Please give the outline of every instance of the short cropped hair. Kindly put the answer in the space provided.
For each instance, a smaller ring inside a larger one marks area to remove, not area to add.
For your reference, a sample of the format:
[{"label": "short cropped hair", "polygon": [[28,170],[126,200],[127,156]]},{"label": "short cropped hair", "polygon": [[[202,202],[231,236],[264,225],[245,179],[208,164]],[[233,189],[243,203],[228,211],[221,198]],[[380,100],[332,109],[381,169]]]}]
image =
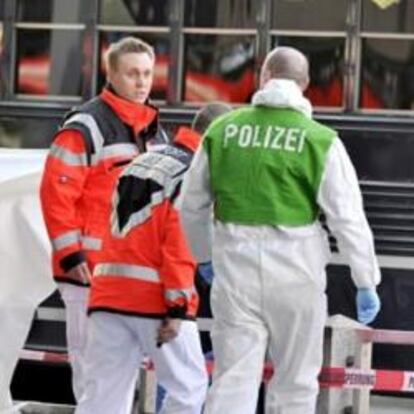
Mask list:
[{"label": "short cropped hair", "polygon": [[293,80],[300,85],[301,84],[308,83],[309,79],[309,64],[308,60],[304,54],[296,48],[284,46],[279,46],[268,53],[262,67],[268,71],[271,78],[280,78]]},{"label": "short cropped hair", "polygon": [[207,129],[213,120],[226,113],[231,111],[232,107],[226,103],[218,102],[214,102],[207,104],[198,111],[195,116],[192,123],[192,129],[202,135]]},{"label": "short cropped hair", "polygon": [[117,42],[110,44],[109,48],[106,53],[106,66],[107,70],[109,69],[116,70],[117,68],[119,59],[122,55],[130,53],[147,53],[153,61],[155,57],[154,49],[147,43],[141,39],[130,36],[123,38]]}]

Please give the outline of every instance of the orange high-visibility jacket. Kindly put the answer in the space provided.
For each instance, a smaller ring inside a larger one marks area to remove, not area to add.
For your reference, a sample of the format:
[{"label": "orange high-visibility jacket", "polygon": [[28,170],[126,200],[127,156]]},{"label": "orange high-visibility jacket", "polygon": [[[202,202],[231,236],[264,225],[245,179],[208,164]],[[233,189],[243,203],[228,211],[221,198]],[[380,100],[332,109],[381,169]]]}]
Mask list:
[{"label": "orange high-visibility jacket", "polygon": [[149,152],[138,156],[122,173],[114,193],[111,216],[111,230],[105,239],[101,262],[95,267],[91,288],[89,312],[103,311],[147,317],[160,318],[167,316],[181,318],[194,318],[198,307],[198,296],[193,285],[196,265],[186,241],[178,212],[173,204],[179,193],[183,176],[190,164],[194,152],[198,145],[200,138],[198,134],[186,128],[181,128],[172,144],[159,151]]},{"label": "orange high-visibility jacket", "polygon": [[158,111],[150,106],[138,104],[122,99],[109,89],[105,89],[99,96],[69,113],[63,125],[52,143],[43,174],[40,193],[43,214],[52,245],[53,274],[57,281],[82,284],[82,282],[68,278],[66,272],[83,261],[87,261],[91,271],[99,259],[103,235],[108,227],[111,198],[116,181],[124,166],[128,163],[140,152],[145,150],[147,143],[167,142],[166,136],[158,126]]}]

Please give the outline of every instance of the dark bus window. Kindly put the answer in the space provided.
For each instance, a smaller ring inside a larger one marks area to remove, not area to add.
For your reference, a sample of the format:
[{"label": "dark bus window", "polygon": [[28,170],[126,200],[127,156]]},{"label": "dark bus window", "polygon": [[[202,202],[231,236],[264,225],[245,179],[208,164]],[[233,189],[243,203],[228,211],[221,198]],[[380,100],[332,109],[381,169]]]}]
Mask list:
[{"label": "dark bus window", "polygon": [[256,23],[257,5],[257,0],[185,0],[185,27],[207,27],[230,28],[255,28]]},{"label": "dark bus window", "polygon": [[291,30],[306,30],[329,31],[344,31],[346,26],[347,4],[347,0],[312,0],[302,1],[280,0],[273,0],[272,16],[271,21],[271,26],[273,29],[280,30],[286,29]]},{"label": "dark bus window", "polygon": [[362,44],[361,87],[360,93],[361,99],[361,107],[368,109],[414,109],[414,40],[378,39],[365,39]]},{"label": "dark bus window", "polygon": [[310,65],[310,84],[308,88],[305,92],[305,96],[310,100],[313,106],[322,107],[343,107],[343,68],[344,60],[345,38],[301,37],[278,37],[273,39],[273,47],[280,46],[291,46],[300,50],[308,57]]},{"label": "dark bus window", "polygon": [[18,118],[0,117],[0,147],[21,148],[45,148],[49,147],[53,137],[57,130],[61,120],[52,118],[47,119],[23,118]]},{"label": "dark bus window", "polygon": [[2,55],[3,41],[3,23],[1,19],[0,20],[0,59]]},{"label": "dark bus window", "polygon": [[154,49],[156,56],[154,79],[151,95],[151,99],[158,100],[165,100],[168,80],[169,56],[169,34],[147,33],[143,33],[107,32],[102,32],[100,35],[100,61],[98,79],[98,91],[101,90],[105,83],[105,75],[104,54],[110,44],[119,40],[124,37],[129,36],[137,37],[149,43]]},{"label": "dark bus window", "polygon": [[[4,9],[3,11],[4,5],[4,0],[0,0],[0,62],[2,61],[3,51],[3,29]],[[0,67],[0,97],[3,96],[5,89],[5,82],[3,70],[2,71]]]},{"label": "dark bus window", "polygon": [[0,56],[1,58],[1,54],[3,42],[3,29],[4,11],[4,0],[0,0]]},{"label": "dark bus window", "polygon": [[153,26],[168,26],[168,0],[101,0],[100,7],[100,24],[112,25]]},{"label": "dark bus window", "polygon": [[255,87],[255,36],[195,35],[185,35],[185,48],[184,101],[201,102],[216,100],[238,103],[249,102]]},{"label": "dark bus window", "polygon": [[81,47],[83,34],[79,31],[71,30],[31,30],[26,29],[18,31],[17,40],[16,81],[15,92],[21,94],[50,95],[64,95],[73,96],[80,95],[82,78],[81,68],[82,64],[82,58]]},{"label": "dark bus window", "polygon": [[29,22],[62,23],[78,23],[82,21],[85,14],[86,4],[85,0],[18,0],[17,5],[17,13],[16,20],[22,22]]},{"label": "dark bus window", "polygon": [[414,33],[414,2],[411,0],[401,0],[398,2],[394,3],[386,8],[382,8],[371,0],[364,0],[363,3],[362,26],[362,31],[382,32],[405,33]]}]

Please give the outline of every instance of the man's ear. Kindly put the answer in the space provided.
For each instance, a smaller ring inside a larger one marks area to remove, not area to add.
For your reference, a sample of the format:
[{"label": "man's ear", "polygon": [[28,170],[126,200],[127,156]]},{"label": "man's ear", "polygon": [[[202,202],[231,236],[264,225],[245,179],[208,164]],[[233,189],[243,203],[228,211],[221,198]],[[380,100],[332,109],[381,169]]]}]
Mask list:
[{"label": "man's ear", "polygon": [[270,79],[271,78],[270,73],[268,69],[263,69],[260,76],[260,89],[262,89]]},{"label": "man's ear", "polygon": [[299,83],[301,84],[299,84],[302,91],[303,92],[308,88],[310,81],[309,77],[305,77],[307,78],[305,79],[304,80]]},{"label": "man's ear", "polygon": [[106,73],[106,83],[111,84],[111,71],[108,69]]}]

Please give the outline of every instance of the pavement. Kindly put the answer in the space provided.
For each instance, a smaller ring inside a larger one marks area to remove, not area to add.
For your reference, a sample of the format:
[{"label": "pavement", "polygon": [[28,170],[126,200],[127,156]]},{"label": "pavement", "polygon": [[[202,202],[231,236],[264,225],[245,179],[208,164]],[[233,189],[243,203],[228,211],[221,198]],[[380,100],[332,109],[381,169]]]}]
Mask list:
[{"label": "pavement", "polygon": [[414,414],[414,398],[409,398],[391,397],[379,396],[373,395],[375,396],[371,396],[370,403],[370,414]]},{"label": "pavement", "polygon": [[[414,414],[414,398],[389,397],[373,395],[371,398],[370,414]],[[74,407],[68,405],[48,404],[33,402],[22,402],[15,404],[14,409],[9,413],[24,414],[74,414]]]}]

